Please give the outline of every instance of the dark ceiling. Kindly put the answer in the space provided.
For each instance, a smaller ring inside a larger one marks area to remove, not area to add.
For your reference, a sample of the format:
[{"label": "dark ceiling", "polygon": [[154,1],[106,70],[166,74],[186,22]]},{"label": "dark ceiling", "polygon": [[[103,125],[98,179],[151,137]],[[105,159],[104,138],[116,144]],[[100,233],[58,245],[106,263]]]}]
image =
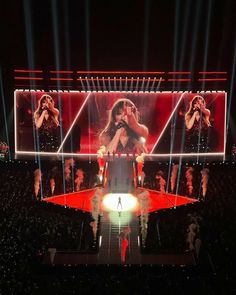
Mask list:
[{"label": "dark ceiling", "polygon": [[89,0],[79,1],[63,0],[34,1],[28,0],[17,0],[15,1],[2,1],[0,12],[1,25],[0,30],[1,40],[0,63],[3,68],[57,68],[108,70],[173,70],[174,66],[177,70],[201,70],[205,67],[209,70],[230,70],[233,58],[236,23],[236,0],[224,0],[220,1],[212,0],[161,0],[149,0],[143,1],[135,0],[105,1]]},{"label": "dark ceiling", "polygon": [[[13,69],[34,69],[49,70],[53,69],[68,70],[83,70],[174,71],[228,71],[228,86],[222,89],[220,82],[216,87],[220,90],[228,90],[232,98],[231,115],[235,104],[234,62],[236,53],[236,0],[145,0],[122,0],[116,1],[106,0],[14,0],[7,1],[1,1],[0,10],[0,34],[1,40],[0,51],[1,95],[5,102],[7,115],[12,109],[12,96],[14,88]],[[1,109],[3,109],[3,100],[1,99]]]}]

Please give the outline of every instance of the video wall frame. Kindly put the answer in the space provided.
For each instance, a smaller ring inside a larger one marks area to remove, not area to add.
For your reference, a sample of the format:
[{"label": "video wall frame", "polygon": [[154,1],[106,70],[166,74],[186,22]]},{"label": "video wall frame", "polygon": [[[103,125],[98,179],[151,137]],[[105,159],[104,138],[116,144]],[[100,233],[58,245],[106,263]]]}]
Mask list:
[{"label": "video wall frame", "polygon": [[[182,91],[145,92],[139,91],[67,91],[15,90],[14,94],[15,144],[15,154],[37,155],[94,156],[101,145],[105,145],[109,153],[129,154],[143,152],[152,156],[163,157],[172,155],[176,156],[205,155],[209,156],[220,155],[225,155],[226,137],[227,93],[223,91],[192,92]],[[113,144],[112,141],[118,141],[118,144]]]}]

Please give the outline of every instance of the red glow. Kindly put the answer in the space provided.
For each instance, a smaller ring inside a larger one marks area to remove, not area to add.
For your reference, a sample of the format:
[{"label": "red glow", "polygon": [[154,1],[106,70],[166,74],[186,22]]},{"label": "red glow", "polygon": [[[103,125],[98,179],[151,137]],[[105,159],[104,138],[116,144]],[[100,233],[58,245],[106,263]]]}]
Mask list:
[{"label": "red glow", "polygon": [[[178,104],[180,98],[184,92],[168,92],[164,93],[160,92],[147,93],[143,92],[126,92],[112,91],[108,93],[104,92],[81,92],[77,91],[71,92],[57,92],[53,93],[50,93],[55,101],[56,108],[58,105],[59,96],[61,101],[61,111],[60,118],[63,122],[63,134],[66,136],[72,136],[76,138],[77,134],[77,126],[83,126],[80,130],[80,150],[78,154],[96,154],[100,143],[99,136],[101,132],[107,124],[110,111],[116,101],[122,97],[126,97],[133,101],[140,113],[140,121],[149,129],[149,134],[146,140],[147,153],[160,154],[168,154],[167,147],[171,141],[170,132],[172,127],[170,119],[176,113],[178,114],[176,123],[179,127],[178,134],[173,143],[173,153],[177,154],[181,153],[181,137],[184,131],[183,124],[183,118],[188,108],[189,104],[195,93],[185,93],[183,101]],[[211,131],[214,136],[212,139],[212,153],[222,153],[224,146],[224,132],[225,110],[224,106],[225,100],[225,93],[206,93],[202,94],[211,112],[212,126]],[[34,92],[18,90],[16,93],[16,104],[20,106],[16,110],[17,113],[20,108],[28,114],[27,109],[32,108],[31,99],[36,97],[36,104],[44,92],[39,91]],[[36,152],[34,149],[34,140],[31,134],[26,140],[21,141],[21,145],[16,149],[20,152],[28,151],[32,153]],[[16,128],[17,140],[24,131],[17,120],[16,121]],[[90,105],[92,108],[93,116],[89,116]],[[30,130],[34,130],[34,125],[32,125]],[[53,89],[58,87],[50,85]],[[86,100],[89,94],[90,98]],[[65,145],[69,142],[65,141]],[[74,152],[77,153],[77,148]],[[70,152],[68,147],[68,154]]]},{"label": "red glow", "polygon": [[178,74],[182,74],[180,75],[185,74],[187,75],[192,73],[190,72],[169,72],[167,73],[173,75]]},{"label": "red glow", "polygon": [[73,71],[50,71],[50,73],[57,74],[73,74]]},{"label": "red glow", "polygon": [[227,74],[227,72],[226,72],[212,71],[210,72],[199,72],[199,74],[204,74],[202,75],[209,74]]},{"label": "red glow", "polygon": [[112,78],[93,78],[95,79],[89,78],[77,78],[77,81],[81,80],[84,81],[88,80],[91,81],[97,79],[95,80],[106,81],[115,81],[113,80],[122,81],[139,81],[141,82],[142,80],[147,81],[145,80],[150,81],[165,81],[165,79],[160,78],[162,79],[157,78],[159,79],[155,79],[151,78],[153,79],[145,78],[146,79],[140,78],[119,78],[116,77]]},{"label": "red glow", "polygon": [[[95,193],[95,189],[90,189],[79,192],[45,198],[42,200],[44,201],[60,205],[65,206],[65,205],[71,208],[75,208],[90,212],[92,210],[91,199]],[[198,200],[191,198],[170,194],[162,193],[158,191],[146,189],[139,189],[143,190],[148,191],[150,195],[150,204],[149,212],[154,212],[162,209],[166,209],[184,205],[191,203],[198,202]],[[136,213],[139,214],[139,208]]]},{"label": "red glow", "polygon": [[44,71],[40,70],[14,70],[14,72],[19,73],[41,73]]},{"label": "red glow", "polygon": [[38,88],[39,87],[41,86],[39,85],[34,85],[34,87],[33,88],[29,86],[31,85],[29,84],[15,84],[15,87],[27,87],[31,89],[31,88],[34,89]]},{"label": "red glow", "polygon": [[[56,85],[49,85],[48,88],[51,89],[55,89],[53,90],[57,89],[58,85],[54,84]],[[74,86],[68,85],[63,85],[63,88],[68,88],[70,89]]]},{"label": "red glow", "polygon": [[110,72],[106,71],[77,71],[78,74],[148,74],[152,75],[159,74],[163,74],[166,72],[144,72],[134,71],[136,72],[130,71],[108,71]]},{"label": "red glow", "polygon": [[180,78],[179,79],[177,78],[175,79],[168,79],[168,81],[180,81],[178,82],[182,81],[180,82],[187,82],[192,80],[187,78],[185,78],[187,79],[183,78],[184,79]]},{"label": "red glow", "polygon": [[41,77],[14,77],[15,80],[43,80],[43,78]]},{"label": "red glow", "polygon": [[227,81],[227,78],[206,78],[204,79],[198,79],[198,81]]},{"label": "red glow", "polygon": [[50,80],[55,81],[71,81],[74,79],[72,78],[50,78]]}]

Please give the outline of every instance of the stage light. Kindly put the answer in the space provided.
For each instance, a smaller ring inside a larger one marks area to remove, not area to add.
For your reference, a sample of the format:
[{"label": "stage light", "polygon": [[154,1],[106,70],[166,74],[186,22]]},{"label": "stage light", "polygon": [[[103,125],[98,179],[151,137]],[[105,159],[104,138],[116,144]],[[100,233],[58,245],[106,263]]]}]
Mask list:
[{"label": "stage light", "polygon": [[93,92],[96,92],[96,88],[93,77],[91,77],[92,84],[93,90]]},{"label": "stage light", "polygon": [[122,77],[120,77],[120,82],[119,89],[121,92],[122,88]]},{"label": "stage light", "polygon": [[146,139],[144,137],[140,137],[139,139],[140,143],[145,144],[146,143]]},{"label": "stage light", "polygon": [[124,88],[126,92],[127,90],[127,80],[128,78],[126,76],[125,81],[125,87]]},{"label": "stage light", "polygon": [[100,234],[99,239],[99,248],[101,248],[102,240],[102,236]]},{"label": "stage light", "polygon": [[111,82],[110,75],[108,78],[108,87],[109,91],[112,91]]},{"label": "stage light", "polygon": [[141,87],[141,91],[144,91],[144,87],[145,79],[147,78],[143,77]]},{"label": "stage light", "polygon": [[137,200],[138,199],[131,194],[127,193],[108,193],[110,194],[106,194],[103,199],[103,206],[107,209],[111,211],[121,212],[128,211],[132,211],[136,209],[138,204]]},{"label": "stage light", "polygon": [[[112,223],[117,225],[119,228],[119,230],[121,226],[126,226],[131,222],[132,218],[132,213],[128,211],[124,212],[123,213],[114,211],[110,211],[109,214],[109,218]],[[120,230],[119,231],[120,233]]]},{"label": "stage light", "polygon": [[137,77],[136,82],[135,91],[138,91],[139,81],[139,77]]}]

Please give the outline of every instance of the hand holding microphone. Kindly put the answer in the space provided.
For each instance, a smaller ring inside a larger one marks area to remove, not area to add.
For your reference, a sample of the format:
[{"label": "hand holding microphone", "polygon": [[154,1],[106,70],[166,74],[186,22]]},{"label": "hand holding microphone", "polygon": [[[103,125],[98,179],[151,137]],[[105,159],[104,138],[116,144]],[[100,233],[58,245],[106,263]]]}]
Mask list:
[{"label": "hand holding microphone", "polygon": [[123,128],[127,130],[129,127],[126,121],[122,119],[119,123],[116,124],[116,128],[118,129]]},{"label": "hand holding microphone", "polygon": [[194,112],[199,112],[200,114],[200,108],[199,107],[195,107],[193,108]]},{"label": "hand holding microphone", "polygon": [[49,110],[48,106],[46,105],[45,104],[42,108],[42,112],[44,115],[48,114]]}]

